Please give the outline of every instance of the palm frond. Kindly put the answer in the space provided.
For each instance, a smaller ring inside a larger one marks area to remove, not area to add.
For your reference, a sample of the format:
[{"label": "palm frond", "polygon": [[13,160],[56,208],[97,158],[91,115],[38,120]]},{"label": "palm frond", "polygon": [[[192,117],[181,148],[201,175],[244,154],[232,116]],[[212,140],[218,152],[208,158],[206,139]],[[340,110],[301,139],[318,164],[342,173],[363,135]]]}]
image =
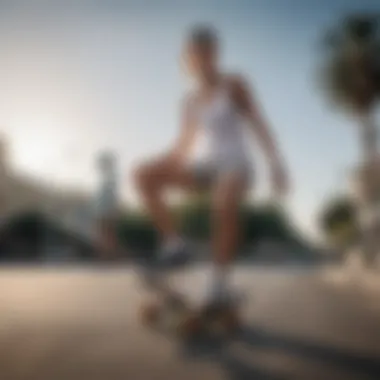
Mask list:
[{"label": "palm frond", "polygon": [[358,14],[347,17],[344,21],[343,26],[344,32],[348,39],[355,41],[359,44],[372,42],[375,39],[379,37],[379,16],[372,14],[363,14],[359,15]]},{"label": "palm frond", "polygon": [[373,16],[358,15],[345,18],[338,26],[329,30],[325,35],[325,39],[324,62],[320,71],[320,79],[324,89],[328,96],[329,100],[336,104],[356,111],[361,110],[370,109],[380,98],[380,18]]}]

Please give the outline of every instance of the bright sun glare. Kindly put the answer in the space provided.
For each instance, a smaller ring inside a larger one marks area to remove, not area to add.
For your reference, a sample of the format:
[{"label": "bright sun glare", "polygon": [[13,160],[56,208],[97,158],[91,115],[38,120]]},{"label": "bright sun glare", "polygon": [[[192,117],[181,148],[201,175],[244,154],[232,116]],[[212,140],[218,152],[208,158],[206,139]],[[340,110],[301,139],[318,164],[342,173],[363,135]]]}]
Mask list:
[{"label": "bright sun glare", "polygon": [[38,115],[28,115],[29,117],[14,117],[10,124],[11,126],[11,137],[10,142],[12,154],[12,160],[15,166],[19,167],[24,170],[30,172],[34,172],[38,174],[42,174],[50,169],[57,161],[60,149],[60,140],[56,121],[51,118],[35,117]]}]

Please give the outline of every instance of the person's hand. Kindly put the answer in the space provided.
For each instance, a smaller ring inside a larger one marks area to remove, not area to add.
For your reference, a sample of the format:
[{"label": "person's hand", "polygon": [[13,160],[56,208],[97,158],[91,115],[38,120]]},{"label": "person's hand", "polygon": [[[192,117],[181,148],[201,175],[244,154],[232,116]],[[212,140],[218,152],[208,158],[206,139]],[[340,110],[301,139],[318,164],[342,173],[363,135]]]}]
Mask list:
[{"label": "person's hand", "polygon": [[183,158],[181,154],[178,150],[172,150],[170,151],[164,155],[164,161],[165,161],[169,164],[174,166],[179,165],[181,165]]}]

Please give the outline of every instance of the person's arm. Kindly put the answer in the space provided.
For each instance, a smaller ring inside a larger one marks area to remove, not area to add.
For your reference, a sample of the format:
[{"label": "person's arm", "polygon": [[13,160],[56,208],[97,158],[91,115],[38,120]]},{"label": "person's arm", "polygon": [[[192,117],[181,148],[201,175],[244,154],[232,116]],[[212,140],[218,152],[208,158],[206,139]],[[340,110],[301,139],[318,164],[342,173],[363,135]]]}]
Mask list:
[{"label": "person's arm", "polygon": [[194,100],[191,96],[187,96],[184,101],[181,112],[180,128],[180,132],[174,145],[169,151],[168,155],[170,159],[174,160],[179,163],[183,162],[189,154],[195,140],[197,131],[197,126],[194,109]]},{"label": "person's arm", "polygon": [[283,167],[283,159],[280,154],[278,146],[275,140],[270,127],[263,115],[259,106],[253,98],[252,94],[245,80],[239,77],[231,78],[232,92],[233,99],[239,110],[248,122],[251,129],[257,138],[271,166],[279,167]]},{"label": "person's arm", "polygon": [[284,196],[288,189],[288,174],[285,165],[284,159],[280,153],[279,148],[269,125],[265,119],[258,104],[253,98],[247,84],[243,78],[236,77],[231,80],[232,96],[235,104],[242,115],[247,121],[251,130],[256,137],[268,161],[271,171],[275,194]]}]

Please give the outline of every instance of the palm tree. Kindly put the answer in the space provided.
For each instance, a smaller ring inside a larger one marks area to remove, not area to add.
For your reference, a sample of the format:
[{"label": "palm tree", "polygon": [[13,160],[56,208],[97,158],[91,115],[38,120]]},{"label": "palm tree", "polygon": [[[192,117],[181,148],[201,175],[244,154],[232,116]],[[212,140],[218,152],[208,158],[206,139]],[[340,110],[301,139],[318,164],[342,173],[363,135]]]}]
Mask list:
[{"label": "palm tree", "polygon": [[370,161],[377,155],[376,136],[376,127],[374,117],[376,108],[380,99],[380,16],[370,15],[354,15],[345,18],[333,29],[327,32],[323,41],[324,58],[325,64],[323,68],[323,74],[322,81],[329,97],[335,105],[342,107],[359,119],[359,141],[364,161]]},{"label": "palm tree", "polygon": [[355,207],[352,201],[349,197],[342,195],[331,200],[323,207],[319,216],[319,222],[321,229],[324,234],[327,241],[331,247],[338,251],[339,254],[346,255],[348,249],[355,244],[358,237],[358,232],[359,232],[355,217]]},{"label": "palm tree", "polygon": [[[380,177],[378,173],[379,155],[377,143],[377,137],[375,117],[380,98],[380,15],[360,15],[356,14],[345,18],[333,29],[328,31],[323,41],[323,56],[324,60],[322,82],[330,101],[352,115],[358,120],[359,142],[363,165],[359,170],[359,179],[361,183],[361,190],[366,208],[374,201],[379,201],[380,187]],[[372,233],[366,228],[364,232],[364,253],[369,260],[373,259],[378,246],[378,242],[374,244],[373,236],[378,236],[378,232]]]}]

